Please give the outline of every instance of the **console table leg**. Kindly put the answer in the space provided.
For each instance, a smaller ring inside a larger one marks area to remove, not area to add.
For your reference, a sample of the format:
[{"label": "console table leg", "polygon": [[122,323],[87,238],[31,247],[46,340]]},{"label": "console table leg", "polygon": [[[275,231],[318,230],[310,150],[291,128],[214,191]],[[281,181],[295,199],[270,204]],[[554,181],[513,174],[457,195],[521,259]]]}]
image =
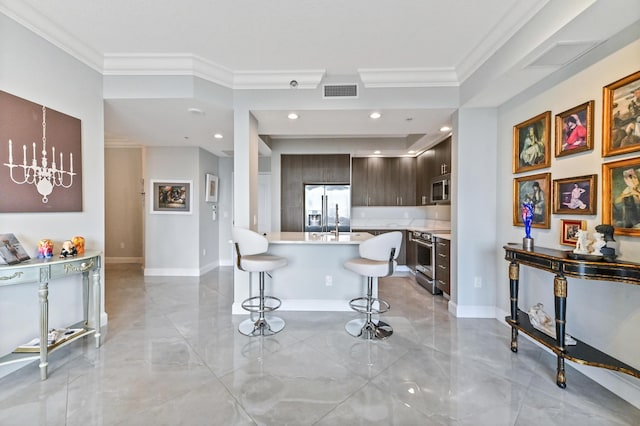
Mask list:
[{"label": "console table leg", "polygon": [[567,288],[567,281],[565,277],[558,275],[554,279],[555,320],[556,330],[556,339],[558,347],[560,351],[558,355],[557,378],[557,385],[562,388],[566,388],[566,382],[564,362],[564,357],[563,355],[566,350],[565,343],[566,308]]},{"label": "console table leg", "polygon": [[40,312],[40,361],[39,366],[40,370],[41,380],[46,380],[48,373],[48,270],[41,270],[41,280],[38,293],[39,294]]},{"label": "console table leg", "polygon": [[100,273],[100,268],[98,267],[92,271],[93,293],[94,299],[95,331],[95,336],[96,348],[100,348],[101,330],[100,318],[101,314],[101,296]]},{"label": "console table leg", "polygon": [[[509,266],[510,292],[511,321],[516,324],[518,323],[518,307],[519,265],[512,261]],[[518,332],[516,328],[512,325],[511,342],[511,351],[515,353],[518,351],[518,341],[517,343]]]}]

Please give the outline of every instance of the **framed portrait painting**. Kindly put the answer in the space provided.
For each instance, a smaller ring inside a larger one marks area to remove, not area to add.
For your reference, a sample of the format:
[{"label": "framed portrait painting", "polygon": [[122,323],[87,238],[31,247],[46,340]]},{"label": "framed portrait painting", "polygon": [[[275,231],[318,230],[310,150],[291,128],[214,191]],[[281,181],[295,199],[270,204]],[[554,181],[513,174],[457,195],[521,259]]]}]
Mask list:
[{"label": "framed portrait painting", "polygon": [[517,226],[524,226],[522,215],[522,204],[530,201],[533,205],[533,212],[532,227],[550,229],[550,208],[548,200],[550,195],[551,173],[542,173],[539,174],[515,178],[513,188],[513,224]]},{"label": "framed portrait painting", "polygon": [[519,173],[527,171],[545,168],[550,166],[550,142],[551,112],[547,111],[543,113],[514,126],[513,133],[513,173]]},{"label": "framed portrait painting", "polygon": [[150,209],[151,214],[191,214],[192,190],[192,181],[162,180],[151,180],[150,183],[151,186]]},{"label": "framed portrait painting", "polygon": [[553,214],[559,214],[596,215],[597,195],[597,175],[593,174],[584,176],[562,179],[553,180]]},{"label": "framed portrait painting", "polygon": [[592,100],[556,115],[555,130],[556,128],[555,149],[555,156],[559,157],[591,150],[593,149],[593,115],[594,101]]},{"label": "framed portrait painting", "polygon": [[616,235],[640,236],[640,157],[602,164],[603,188],[603,222],[614,226]]},{"label": "framed portrait painting", "polygon": [[576,246],[578,234],[578,230],[586,230],[586,220],[567,220],[561,219],[561,229],[560,244],[565,245]]},{"label": "framed portrait painting", "polygon": [[602,153],[604,157],[612,156],[631,152],[640,151],[640,71],[636,72],[608,85],[603,88],[603,144]]}]

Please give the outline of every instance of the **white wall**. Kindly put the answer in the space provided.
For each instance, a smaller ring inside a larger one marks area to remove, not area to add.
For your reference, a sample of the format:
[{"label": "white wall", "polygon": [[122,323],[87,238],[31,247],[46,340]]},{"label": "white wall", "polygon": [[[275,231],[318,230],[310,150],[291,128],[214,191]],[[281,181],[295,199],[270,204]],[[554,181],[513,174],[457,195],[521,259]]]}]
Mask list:
[{"label": "white wall", "polygon": [[[503,106],[499,111],[498,122],[498,178],[497,193],[509,197],[512,193],[512,130],[514,125],[550,109],[554,115],[590,100],[595,100],[594,123],[594,150],[589,152],[560,158],[552,158],[550,169],[538,170],[530,173],[551,172],[554,179],[593,174],[598,174],[597,214],[593,216],[551,215],[551,229],[532,229],[532,235],[536,246],[566,249],[571,247],[559,245],[561,219],[586,219],[588,230],[593,233],[596,225],[602,223],[602,185],[601,166],[604,160],[601,156],[602,142],[602,87],[640,69],[640,39],[572,77],[561,82],[551,89],[532,95],[525,100]],[[568,278],[568,291],[567,332],[574,336],[640,370],[640,341],[637,337],[640,326],[640,293],[638,286],[607,282],[581,280]],[[546,312],[553,313],[553,275],[523,266],[520,270],[520,293],[519,306],[525,310],[537,302],[543,302]],[[524,235],[524,228],[512,226],[512,206],[510,198],[508,202],[498,202],[497,220],[498,244],[521,240]],[[509,312],[508,266],[501,256],[495,256],[498,274],[497,299],[498,317],[502,317]],[[619,246],[620,258],[637,262],[640,258],[640,237],[615,236]],[[635,405],[640,407],[640,386],[637,381],[621,375],[621,380],[631,381],[638,390],[627,399],[635,399]],[[610,161],[639,156],[639,152],[605,159]],[[606,374],[600,371],[596,374]]]},{"label": "white wall", "polygon": [[[15,234],[30,254],[35,256],[38,239],[46,238],[53,239],[57,253],[62,242],[75,235],[84,235],[88,250],[104,251],[104,165],[102,76],[0,13],[0,88],[9,93],[40,104],[80,119],[82,132],[83,208],[82,212],[68,213],[20,213],[14,214],[0,213],[0,232],[11,232]],[[0,355],[9,352],[25,340],[36,336],[39,327],[37,287],[27,285],[0,288],[0,327],[3,331],[0,335]],[[56,286],[50,288],[50,327],[66,326],[82,318],[81,308],[80,277],[57,281]],[[102,310],[103,324],[107,320],[102,296]],[[0,141],[2,147],[7,141]]]},{"label": "white wall", "polygon": [[[196,276],[200,275],[200,217],[207,207],[204,201],[204,172],[200,172],[199,148],[191,147],[172,148],[164,147],[161,148],[148,148],[144,157],[147,188],[145,223],[145,275],[174,275]],[[191,181],[191,214],[151,214],[151,205],[153,194],[152,185],[154,180],[169,181]],[[211,165],[211,170],[216,166]]]}]

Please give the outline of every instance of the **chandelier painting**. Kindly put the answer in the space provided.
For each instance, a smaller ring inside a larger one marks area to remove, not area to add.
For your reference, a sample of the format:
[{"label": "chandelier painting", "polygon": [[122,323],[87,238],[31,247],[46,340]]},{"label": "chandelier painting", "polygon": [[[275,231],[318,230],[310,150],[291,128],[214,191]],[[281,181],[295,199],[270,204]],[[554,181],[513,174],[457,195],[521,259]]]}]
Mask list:
[{"label": "chandelier painting", "polygon": [[45,107],[0,91],[0,212],[64,212],[82,210],[81,151],[81,133],[80,120]]}]

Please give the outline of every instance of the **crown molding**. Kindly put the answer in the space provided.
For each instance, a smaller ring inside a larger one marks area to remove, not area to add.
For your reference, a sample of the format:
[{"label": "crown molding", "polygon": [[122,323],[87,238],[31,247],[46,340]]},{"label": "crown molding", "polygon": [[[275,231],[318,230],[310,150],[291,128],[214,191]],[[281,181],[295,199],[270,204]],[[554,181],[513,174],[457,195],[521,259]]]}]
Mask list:
[{"label": "crown molding", "polygon": [[102,72],[103,59],[102,54],[92,49],[77,39],[71,36],[63,29],[55,25],[45,16],[38,11],[27,4],[22,2],[9,2],[2,0],[0,3],[0,12],[37,35],[41,37],[91,68],[99,72]]},{"label": "crown molding", "polygon": [[296,80],[297,84],[296,89],[317,89],[325,74],[325,70],[319,69],[317,70],[294,70],[272,71],[240,71],[234,73],[233,88],[237,89],[292,89],[291,82]]},{"label": "crown molding", "polygon": [[453,87],[460,86],[455,69],[451,68],[429,69],[431,68],[407,68],[405,69],[357,69],[359,75],[365,87],[370,88],[424,87]]},{"label": "crown molding", "polygon": [[103,75],[193,75],[227,87],[231,88],[233,83],[233,71],[192,54],[106,54],[104,58]]}]

